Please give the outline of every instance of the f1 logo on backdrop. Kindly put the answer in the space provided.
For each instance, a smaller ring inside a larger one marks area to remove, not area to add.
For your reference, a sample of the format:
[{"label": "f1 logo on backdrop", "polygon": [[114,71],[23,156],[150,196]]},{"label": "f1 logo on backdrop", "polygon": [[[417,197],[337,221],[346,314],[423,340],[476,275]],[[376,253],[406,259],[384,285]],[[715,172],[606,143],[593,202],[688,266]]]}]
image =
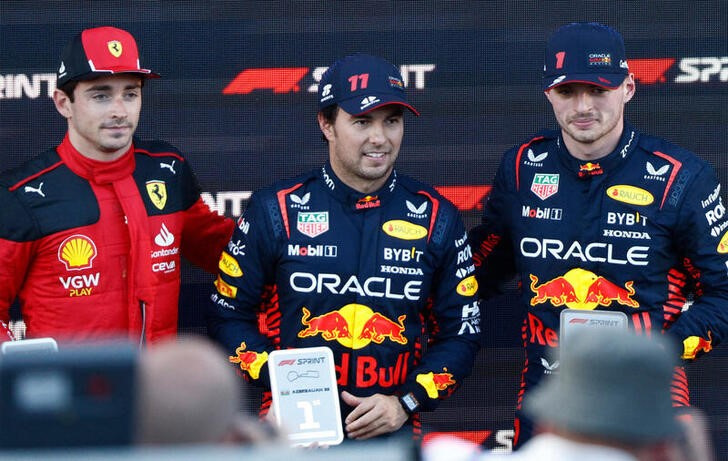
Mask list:
[{"label": "f1 logo on backdrop", "polygon": [[[634,73],[637,81],[644,85],[667,83],[728,83],[728,56],[705,56],[707,57],[657,58],[640,58],[628,60],[630,71]],[[276,93],[302,92],[302,81],[307,80],[306,76],[310,74],[312,82],[304,90],[310,93],[317,93],[318,83],[327,67],[279,67],[277,68],[252,68],[243,70],[221,90],[223,94],[248,94],[258,90],[271,90]],[[41,73],[0,73],[0,99],[36,99],[42,96],[51,97],[56,87],[56,76],[55,72]],[[426,75],[436,69],[436,64],[405,64],[400,66],[405,86],[410,86],[410,81],[414,89],[425,89]],[[676,65],[679,72],[673,77],[668,78],[668,74],[672,74]]]},{"label": "f1 logo on backdrop", "polygon": [[[223,89],[222,94],[248,94],[257,90],[271,90],[275,93],[286,93],[302,91],[301,83],[308,74],[314,82],[305,88],[308,93],[316,93],[318,89],[318,84],[327,67],[283,67],[279,68],[252,68],[243,70]],[[402,64],[400,70],[405,86],[410,86],[410,81],[415,89],[425,89],[426,74],[435,71],[436,64]]]}]

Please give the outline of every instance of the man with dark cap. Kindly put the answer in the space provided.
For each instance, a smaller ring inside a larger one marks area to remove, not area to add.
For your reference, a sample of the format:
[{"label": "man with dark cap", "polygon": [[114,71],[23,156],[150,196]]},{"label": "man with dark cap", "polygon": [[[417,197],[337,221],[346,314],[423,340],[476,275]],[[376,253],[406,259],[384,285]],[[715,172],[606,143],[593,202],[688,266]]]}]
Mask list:
[{"label": "man with dark cap", "polygon": [[[350,439],[365,439],[400,432],[420,434],[419,410],[433,410],[440,400],[450,395],[470,371],[478,345],[480,316],[465,229],[455,207],[429,186],[397,173],[394,167],[404,133],[404,110],[419,114],[408,102],[399,69],[381,58],[357,53],[337,61],[325,72],[319,85],[319,126],[328,144],[328,162],[322,167],[291,180],[281,181],[254,194],[221,258],[220,270],[208,315],[208,330],[222,343],[246,378],[268,390],[269,376],[265,364],[270,352],[277,349],[328,346],[333,351],[345,430]],[[263,412],[268,412],[270,393],[264,393]],[[429,342],[425,348],[421,338],[426,331]]]},{"label": "man with dark cap", "polygon": [[0,177],[0,273],[0,319],[7,320],[9,307],[17,297],[29,337],[51,336],[60,341],[77,341],[121,336],[141,344],[177,334],[181,255],[210,272],[215,272],[220,254],[231,234],[235,223],[213,213],[200,199],[199,186],[188,163],[177,149],[161,141],[145,142],[133,138],[142,106],[142,87],[147,79],[159,76],[141,66],[136,41],[127,31],[112,27],[89,28],[76,35],[63,50],[53,99],[58,112],[67,119],[68,131],[61,144]]},{"label": "man with dark cap", "polygon": [[[526,352],[515,421],[515,447],[531,436],[532,424],[519,410],[543,377],[557,370],[559,364],[549,361],[549,351],[559,346],[560,316],[563,309],[576,309],[583,316],[596,309],[631,329],[650,336],[665,333],[678,347],[683,360],[692,360],[716,346],[728,332],[728,222],[721,196],[721,189],[713,168],[694,154],[658,138],[642,134],[624,121],[624,107],[635,95],[635,80],[630,71],[621,35],[611,27],[595,23],[574,23],[559,28],[547,42],[542,87],[561,129],[542,132],[505,153],[484,211],[483,223],[470,232],[481,298],[489,298],[515,275],[519,278],[524,310],[522,334]],[[677,367],[672,395],[675,406],[689,406],[689,394],[684,369]]]}]

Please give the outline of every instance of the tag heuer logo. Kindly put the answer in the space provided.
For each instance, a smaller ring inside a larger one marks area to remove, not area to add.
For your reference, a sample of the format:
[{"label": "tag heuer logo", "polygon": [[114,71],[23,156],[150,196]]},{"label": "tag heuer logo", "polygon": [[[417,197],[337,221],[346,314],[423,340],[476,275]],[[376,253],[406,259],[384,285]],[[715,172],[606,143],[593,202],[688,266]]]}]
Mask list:
[{"label": "tag heuer logo", "polygon": [[156,180],[146,181],[146,188],[149,197],[151,201],[155,207],[161,210],[165,208],[167,197],[165,181]]},{"label": "tag heuer logo", "polygon": [[329,230],[329,221],[328,212],[299,212],[297,216],[297,229],[303,234],[313,238]]},{"label": "tag heuer logo", "polygon": [[535,195],[544,200],[558,192],[559,178],[559,174],[543,174],[539,173],[534,175],[533,181],[531,186],[531,190]]}]

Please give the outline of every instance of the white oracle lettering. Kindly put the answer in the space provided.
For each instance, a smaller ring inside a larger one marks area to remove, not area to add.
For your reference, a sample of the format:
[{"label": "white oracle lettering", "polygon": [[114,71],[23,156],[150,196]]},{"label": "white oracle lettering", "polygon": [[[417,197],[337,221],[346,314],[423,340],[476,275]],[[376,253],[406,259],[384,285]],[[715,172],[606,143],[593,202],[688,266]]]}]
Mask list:
[{"label": "white oracle lettering", "polygon": [[728,57],[689,57],[687,58],[682,58],[679,63],[679,69],[684,73],[679,75],[675,79],[675,83],[709,82],[713,76],[717,76],[721,82],[728,82]]},{"label": "white oracle lettering", "polygon": [[220,191],[215,193],[205,192],[201,192],[200,196],[206,205],[213,211],[220,215],[235,216],[241,215],[243,207],[243,203],[249,199],[252,194],[252,191]]},{"label": "white oracle lettering", "polygon": [[630,226],[640,224],[644,227],[647,222],[647,218],[637,212],[633,213],[629,213],[607,212],[607,224],[614,224]]},{"label": "white oracle lettering", "polygon": [[625,256],[621,258],[614,254],[615,250],[612,244],[593,242],[584,246],[578,241],[573,241],[564,252],[564,243],[555,239],[540,239],[528,237],[524,237],[520,243],[521,254],[526,257],[547,259],[551,258],[559,260],[578,259],[584,262],[606,262],[611,264],[643,266],[648,264],[647,260],[649,247],[645,246],[635,246],[628,248]]},{"label": "white oracle lettering", "polygon": [[176,267],[175,261],[165,261],[161,262],[152,264],[152,268],[153,272],[158,272],[169,273],[174,271]]},{"label": "white oracle lettering", "polygon": [[409,262],[409,261],[420,262],[420,259],[424,252],[415,248],[417,247],[411,247],[410,249],[392,248],[387,248],[386,246],[383,250],[383,258],[388,261]]},{"label": "white oracle lettering", "polygon": [[46,81],[46,96],[52,97],[53,93],[56,88],[56,73],[42,73],[40,74],[33,74],[30,78],[25,74],[12,74],[0,75],[0,99],[21,99],[25,97],[32,99],[40,97],[42,89],[42,83]]},{"label": "white oracle lettering", "polygon": [[98,273],[92,274],[88,274],[65,277],[59,277],[59,279],[65,289],[69,289],[72,288],[76,289],[92,287],[97,287],[99,282],[100,273],[96,272]]},{"label": "white oracle lettering", "polygon": [[460,265],[460,264],[469,260],[472,258],[472,253],[471,249],[469,245],[466,245],[463,249],[458,252],[456,265]]},{"label": "white oracle lettering", "polygon": [[718,202],[713,209],[706,212],[705,216],[709,225],[712,225],[723,218],[725,215],[726,209],[722,202],[722,198],[719,198]]},{"label": "white oracle lettering", "polygon": [[356,275],[350,276],[342,285],[340,276],[334,274],[320,273],[316,275],[303,272],[293,272],[289,279],[290,286],[296,291],[306,293],[315,292],[320,294],[325,290],[330,293],[337,294],[355,293],[360,296],[385,297],[391,299],[406,299],[415,301],[420,299],[422,281],[414,280],[408,281],[404,286],[402,293],[396,293],[392,291],[392,279],[382,277],[370,277],[361,284]]}]

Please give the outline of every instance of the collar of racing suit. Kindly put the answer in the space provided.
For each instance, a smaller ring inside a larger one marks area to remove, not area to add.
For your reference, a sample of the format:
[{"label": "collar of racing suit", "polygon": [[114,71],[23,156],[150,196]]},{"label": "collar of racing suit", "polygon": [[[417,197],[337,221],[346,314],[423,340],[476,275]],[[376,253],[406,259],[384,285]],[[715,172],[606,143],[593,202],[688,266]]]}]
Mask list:
[{"label": "collar of racing suit", "polygon": [[128,304],[129,338],[135,342],[139,341],[141,335],[146,335],[144,326],[152,323],[153,309],[145,307],[152,302],[156,295],[154,276],[151,269],[151,258],[152,244],[146,207],[133,176],[136,165],[133,145],[120,158],[110,162],[102,162],[84,157],[71,143],[67,134],[56,150],[66,166],[77,175],[89,181],[92,187],[112,187],[124,214],[130,241],[128,265],[126,271],[127,287],[129,295]]},{"label": "collar of racing suit", "polygon": [[559,131],[557,142],[559,147],[558,154],[561,161],[566,167],[568,171],[572,171],[579,177],[583,179],[597,175],[608,174],[622,165],[638,145],[639,137],[639,133],[629,124],[625,123],[621,137],[615,149],[608,155],[592,162],[588,162],[583,160],[578,159],[570,154],[564,142],[562,133]]},{"label": "collar of racing suit", "polygon": [[71,143],[67,133],[64,140],[57,148],[58,153],[66,165],[76,174],[84,178],[97,184],[107,184],[131,175],[135,168],[135,159],[133,153],[133,146],[119,158],[110,162],[105,162],[91,159],[81,154]]},{"label": "collar of racing suit", "polygon": [[336,175],[328,161],[319,171],[319,177],[326,185],[331,195],[344,204],[350,206],[353,211],[358,212],[381,206],[382,201],[386,202],[395,189],[397,181],[397,175],[396,170],[393,170],[388,179],[380,189],[370,194],[364,194],[355,190],[343,183]]}]

